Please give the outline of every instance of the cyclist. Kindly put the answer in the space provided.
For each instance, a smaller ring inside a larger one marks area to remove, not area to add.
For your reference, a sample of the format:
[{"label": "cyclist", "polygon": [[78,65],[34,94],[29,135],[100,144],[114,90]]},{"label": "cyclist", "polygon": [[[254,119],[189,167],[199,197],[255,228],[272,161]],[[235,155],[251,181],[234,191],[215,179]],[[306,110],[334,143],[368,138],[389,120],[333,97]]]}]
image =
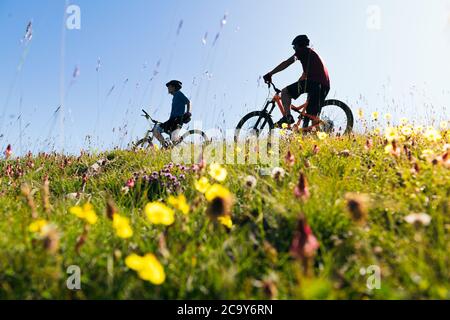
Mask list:
[{"label": "cyclist", "polygon": [[172,107],[170,117],[166,122],[160,125],[155,126],[153,133],[155,138],[157,138],[161,145],[165,146],[165,141],[162,135],[163,131],[164,132],[170,135],[172,143],[178,140],[178,135],[181,128],[184,123],[189,123],[191,120],[191,104],[188,98],[181,92],[182,86],[182,82],[176,80],[172,80],[166,84],[169,94],[173,95],[172,103]]},{"label": "cyclist", "polygon": [[[280,128],[284,123],[291,124],[295,122],[290,109],[292,99],[297,99],[302,93],[308,93],[308,98],[309,102],[306,112],[310,115],[315,116],[319,115],[323,104],[330,89],[330,83],[328,71],[321,58],[314,50],[309,47],[310,41],[306,35],[300,35],[295,38],[292,43],[295,54],[291,57],[277,66],[277,67],[264,76],[264,81],[269,84],[272,82],[272,76],[284,70],[291,65],[297,60],[300,60],[303,68],[303,73],[299,81],[292,84],[283,89],[281,93],[282,102],[285,112],[282,118],[275,124]],[[309,119],[305,118],[303,125],[304,129],[309,126]]]}]

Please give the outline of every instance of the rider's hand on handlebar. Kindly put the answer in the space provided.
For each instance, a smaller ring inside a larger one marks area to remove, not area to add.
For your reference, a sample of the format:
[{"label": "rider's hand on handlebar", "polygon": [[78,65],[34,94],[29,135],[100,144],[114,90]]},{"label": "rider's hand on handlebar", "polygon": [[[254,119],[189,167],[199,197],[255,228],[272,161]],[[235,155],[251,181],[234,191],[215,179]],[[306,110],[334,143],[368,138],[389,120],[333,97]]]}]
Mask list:
[{"label": "rider's hand on handlebar", "polygon": [[272,83],[272,75],[273,74],[269,73],[265,75],[264,74],[263,80],[264,78],[265,83],[268,84]]}]

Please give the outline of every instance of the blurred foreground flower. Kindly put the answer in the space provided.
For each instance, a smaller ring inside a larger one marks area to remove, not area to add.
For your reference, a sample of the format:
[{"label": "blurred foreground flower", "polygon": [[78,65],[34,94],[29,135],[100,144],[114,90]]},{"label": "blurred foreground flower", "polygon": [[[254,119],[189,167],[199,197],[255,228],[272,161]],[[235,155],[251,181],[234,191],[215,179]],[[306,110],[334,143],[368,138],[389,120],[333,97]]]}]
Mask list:
[{"label": "blurred foreground flower", "polygon": [[184,214],[188,214],[190,209],[185,196],[181,194],[176,197],[174,196],[170,196],[167,201],[169,205],[180,211]]},{"label": "blurred foreground flower", "polygon": [[303,172],[301,172],[300,175],[298,183],[295,187],[294,190],[294,195],[298,198],[304,201],[308,199],[310,196],[307,179]]},{"label": "blurred foreground flower", "polygon": [[129,238],[133,236],[133,231],[130,225],[130,221],[128,217],[124,217],[116,213],[114,214],[113,215],[113,227],[115,230],[118,237],[125,239]]},{"label": "blurred foreground flower", "polygon": [[278,181],[280,181],[284,178],[285,172],[284,168],[276,167],[274,168],[273,168],[271,176],[272,176],[272,178]]},{"label": "blurred foreground flower", "polygon": [[315,255],[317,250],[319,247],[319,243],[315,236],[314,236],[310,227],[306,222],[306,218],[302,215],[300,215],[290,248],[290,255],[296,259],[302,262],[305,274],[307,274],[309,270],[312,259]]},{"label": "blurred foreground flower", "polygon": [[70,213],[75,215],[79,218],[84,220],[90,224],[92,225],[96,223],[98,219],[93,207],[90,203],[85,203],[82,207],[78,206],[71,207],[69,210]]},{"label": "blurred foreground flower", "polygon": [[209,203],[207,213],[210,218],[214,220],[220,217],[226,216],[230,215],[233,202],[233,197],[228,189],[218,184],[215,184],[209,188],[205,195],[206,198]]},{"label": "blurred foreground flower", "polygon": [[209,173],[212,178],[219,182],[224,182],[227,176],[227,170],[219,164],[214,163],[210,165],[210,168]]},{"label": "blurred foreground flower", "polygon": [[229,229],[231,229],[233,225],[233,223],[231,217],[228,215],[224,215],[226,216],[222,216],[218,217],[218,221]]},{"label": "blurred foreground flower", "polygon": [[44,219],[40,219],[31,223],[28,228],[29,231],[38,235],[40,240],[42,240],[43,245],[45,249],[50,253],[55,253],[59,248],[59,240],[60,236],[55,226]]},{"label": "blurred foreground flower", "polygon": [[289,149],[285,157],[286,164],[290,167],[292,167],[295,163],[295,157]]},{"label": "blurred foreground flower", "polygon": [[363,225],[366,223],[368,215],[368,209],[369,197],[364,194],[350,193],[346,193],[345,197],[347,209],[350,214],[352,220],[358,224]]},{"label": "blurred foreground flower", "polygon": [[48,225],[48,221],[44,219],[38,219],[30,224],[28,228],[29,231],[33,233],[38,233],[42,235],[42,230],[43,232],[44,227]]},{"label": "blurred foreground flower", "polygon": [[321,140],[325,140],[328,136],[328,134],[324,132],[318,132],[317,135],[320,141]]},{"label": "blurred foreground flower", "polygon": [[424,136],[428,141],[432,142],[436,142],[440,140],[442,138],[439,132],[435,129],[431,127],[430,127],[425,131]]},{"label": "blurred foreground flower", "polygon": [[210,184],[207,178],[205,177],[203,177],[201,178],[195,182],[195,186],[196,190],[204,194],[210,188]]},{"label": "blurred foreground flower", "polygon": [[150,222],[154,224],[170,225],[174,223],[174,211],[163,204],[158,202],[154,202],[146,204],[145,209],[144,208],[147,217]]},{"label": "blurred foreground flower", "polygon": [[430,224],[432,218],[427,214],[425,213],[412,213],[414,214],[410,214],[404,218],[406,222],[413,225],[417,227],[420,227],[421,225],[426,226]]},{"label": "blurred foreground flower", "polygon": [[165,280],[165,275],[164,268],[154,255],[149,253],[142,257],[138,255],[134,254],[129,255],[125,260],[127,267],[137,272],[140,278],[144,280],[148,281],[156,285],[162,284]]},{"label": "blurred foreground flower", "polygon": [[245,186],[251,189],[255,187],[256,187],[257,181],[257,180],[254,176],[250,175],[245,178]]},{"label": "blurred foreground flower", "polygon": [[4,150],[4,154],[6,159],[10,159],[9,158],[12,154],[12,148],[10,144],[9,143],[5,151]]}]

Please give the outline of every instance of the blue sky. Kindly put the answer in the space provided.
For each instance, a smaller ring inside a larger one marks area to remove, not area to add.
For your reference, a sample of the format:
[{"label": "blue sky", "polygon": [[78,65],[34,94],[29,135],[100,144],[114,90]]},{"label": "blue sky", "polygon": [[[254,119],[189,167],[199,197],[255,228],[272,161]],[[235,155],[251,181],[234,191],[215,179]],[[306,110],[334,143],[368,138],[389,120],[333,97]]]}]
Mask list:
[{"label": "blue sky", "polygon": [[[192,99],[194,119],[202,121],[205,129],[216,127],[231,130],[248,111],[260,108],[267,96],[267,88],[257,79],[292,54],[291,41],[297,34],[308,34],[314,47],[326,62],[333,86],[330,95],[344,100],[355,110],[361,107],[367,115],[374,111],[393,113],[397,119],[403,117],[426,123],[450,118],[449,103],[450,63],[450,1],[365,0],[315,1],[291,0],[194,0],[190,1],[110,0],[86,0],[68,1],[81,8],[81,30],[65,30],[64,69],[60,64],[65,0],[0,0],[0,118],[0,148],[12,143],[16,154],[28,151],[47,151],[54,146],[72,152],[88,147],[86,136],[91,136],[91,147],[102,149],[122,145],[144,133],[147,123],[139,116],[141,107],[146,107],[155,118],[165,120],[169,116],[171,99],[164,85],[170,78],[184,81],[184,93]],[[274,78],[280,88],[296,81],[302,70],[298,63]],[[60,76],[64,74],[64,140],[61,139],[60,113],[54,114],[60,103]],[[368,8],[375,5],[380,11],[380,29],[366,25],[372,16]],[[27,48],[20,42],[30,19],[33,23],[33,37]],[[25,50],[26,56],[20,72],[16,71]],[[79,68],[79,76],[73,79],[75,67]],[[100,70],[96,71],[98,57],[101,63]],[[207,31],[206,45],[201,41]],[[213,46],[213,40],[219,32],[219,38]],[[226,13],[226,24],[220,23]],[[159,73],[150,81],[156,69]]]}]

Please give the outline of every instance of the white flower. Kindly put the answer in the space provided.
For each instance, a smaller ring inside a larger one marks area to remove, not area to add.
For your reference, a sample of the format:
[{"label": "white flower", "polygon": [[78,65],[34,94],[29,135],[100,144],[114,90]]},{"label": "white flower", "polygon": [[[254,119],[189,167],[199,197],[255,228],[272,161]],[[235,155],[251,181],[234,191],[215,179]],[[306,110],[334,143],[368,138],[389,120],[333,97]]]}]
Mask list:
[{"label": "white flower", "polygon": [[257,179],[254,176],[250,175],[245,178],[245,186],[249,188],[253,188],[255,187],[257,183]]},{"label": "white flower", "polygon": [[427,214],[425,213],[412,213],[414,214],[410,214],[404,218],[407,223],[417,225],[422,225],[426,226],[430,224],[432,218]]},{"label": "white flower", "polygon": [[279,167],[274,167],[272,171],[272,178],[273,178],[277,180],[281,180],[284,176],[285,175],[285,171],[284,169]]}]

